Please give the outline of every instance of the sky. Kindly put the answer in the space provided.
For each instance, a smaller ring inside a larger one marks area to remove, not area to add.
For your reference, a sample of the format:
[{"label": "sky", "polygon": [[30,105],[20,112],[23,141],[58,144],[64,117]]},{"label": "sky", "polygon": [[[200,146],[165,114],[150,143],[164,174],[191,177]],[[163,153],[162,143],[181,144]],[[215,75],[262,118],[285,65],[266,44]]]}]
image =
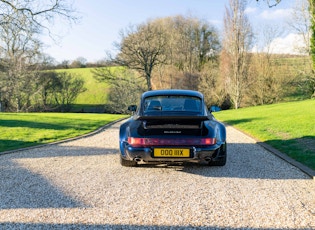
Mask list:
[{"label": "sky", "polygon": [[[115,52],[114,42],[120,42],[119,32],[131,25],[137,25],[151,19],[178,15],[191,16],[206,20],[213,25],[220,31],[222,30],[225,7],[228,6],[228,0],[160,0],[156,1],[142,0],[73,0],[73,6],[80,15],[80,19],[78,23],[70,26],[64,22],[55,24],[49,28],[53,34],[58,34],[58,39],[53,40],[47,36],[41,37],[45,45],[44,52],[52,57],[58,62],[65,60],[74,60],[80,57],[84,58],[89,62],[93,62],[106,58],[106,51]],[[259,4],[255,0],[249,0],[248,8],[246,9],[246,13],[255,29],[259,28],[263,25],[272,24],[283,31],[283,23],[290,14],[291,8],[296,0],[283,0],[276,7],[268,8],[266,1],[260,0]],[[293,35],[288,32],[280,35],[277,41],[281,43],[281,48],[278,52],[289,52],[292,45],[292,39]]]}]

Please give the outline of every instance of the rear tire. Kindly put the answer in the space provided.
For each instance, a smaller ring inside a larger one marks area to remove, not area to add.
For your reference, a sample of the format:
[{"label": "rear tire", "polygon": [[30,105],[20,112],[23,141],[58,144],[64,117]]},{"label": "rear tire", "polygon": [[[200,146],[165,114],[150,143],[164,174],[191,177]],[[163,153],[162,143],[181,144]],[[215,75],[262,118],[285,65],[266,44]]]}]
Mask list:
[{"label": "rear tire", "polygon": [[217,161],[213,161],[209,162],[209,166],[225,166],[227,159],[226,154],[224,157],[220,158],[221,159]]},{"label": "rear tire", "polygon": [[137,162],[133,161],[131,161],[123,159],[121,155],[120,156],[120,164],[125,167],[133,167],[137,166]]},{"label": "rear tire", "polygon": [[209,163],[210,166],[224,166],[226,164],[227,160],[227,152],[226,143],[224,143],[220,148],[218,154],[215,158],[217,158],[217,160],[211,161]]}]

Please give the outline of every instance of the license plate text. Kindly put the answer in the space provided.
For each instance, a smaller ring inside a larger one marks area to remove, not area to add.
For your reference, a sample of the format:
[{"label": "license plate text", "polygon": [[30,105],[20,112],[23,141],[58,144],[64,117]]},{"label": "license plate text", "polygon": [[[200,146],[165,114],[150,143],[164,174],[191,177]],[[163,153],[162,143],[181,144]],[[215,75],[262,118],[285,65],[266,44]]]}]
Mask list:
[{"label": "license plate text", "polygon": [[190,150],[188,149],[175,149],[159,148],[155,148],[154,151],[154,156],[157,157],[189,157],[190,155]]}]

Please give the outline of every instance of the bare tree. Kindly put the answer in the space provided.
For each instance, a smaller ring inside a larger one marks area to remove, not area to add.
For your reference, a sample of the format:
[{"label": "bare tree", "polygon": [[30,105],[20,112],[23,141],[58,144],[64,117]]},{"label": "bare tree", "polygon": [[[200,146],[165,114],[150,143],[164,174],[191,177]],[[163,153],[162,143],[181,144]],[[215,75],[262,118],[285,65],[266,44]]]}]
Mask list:
[{"label": "bare tree", "polygon": [[[177,88],[198,89],[199,78],[206,65],[208,69],[207,62],[217,61],[211,53],[219,54],[220,44],[217,31],[212,25],[205,21],[191,17],[177,16],[175,17],[159,18],[137,26],[128,28],[120,33],[122,42],[115,44],[119,51],[116,59],[110,58],[117,64],[138,71],[145,80],[148,90],[160,88]],[[104,68],[93,72],[98,79],[110,81],[119,79],[120,84],[129,84],[131,81],[124,80],[123,78],[108,74],[108,69]],[[204,74],[204,80],[210,75]]]},{"label": "bare tree", "polygon": [[222,106],[224,102],[225,98],[224,86],[220,80],[219,75],[219,65],[218,60],[214,59],[211,61],[206,63],[203,68],[200,74],[198,81],[198,91],[202,92],[204,94],[206,102],[209,105],[218,105]]},{"label": "bare tree", "polygon": [[[60,19],[64,19],[70,22],[75,22],[79,18],[74,14],[75,10],[73,9],[71,4],[69,4],[67,0],[52,0],[48,1],[36,0],[0,0],[0,27],[5,26],[9,24],[13,24],[21,30],[28,31],[31,25],[31,29],[33,33],[34,32],[33,28],[36,28],[36,32],[40,33],[44,28],[50,33],[49,26],[50,24],[51,26],[56,18]],[[21,20],[27,22],[21,24]]]},{"label": "bare tree", "polygon": [[117,43],[116,46],[120,52],[117,56],[115,62],[120,65],[125,66],[131,69],[137,70],[141,72],[146,81],[148,90],[152,90],[152,81],[151,77],[154,67],[158,65],[166,62],[166,58],[165,54],[166,44],[167,39],[163,30],[162,27],[154,25],[150,22],[139,25],[134,30],[134,27],[130,27],[124,31],[121,32],[121,43]]},{"label": "bare tree", "polygon": [[161,87],[178,88],[187,88],[194,89],[198,88],[198,78],[208,62],[213,61],[213,55],[211,54],[217,53],[220,48],[220,44],[217,30],[209,22],[190,16],[185,16],[179,15],[179,16],[156,19],[152,22],[163,27],[167,38],[167,50],[166,48],[167,63],[163,65],[159,65],[155,70],[153,74],[158,77],[158,81],[153,82]]},{"label": "bare tree", "polygon": [[259,35],[261,46],[257,46],[257,52],[252,55],[251,61],[250,72],[248,81],[249,89],[247,93],[247,103],[251,105],[257,105],[268,104],[276,102],[281,98],[283,91],[284,87],[284,78],[287,76],[282,76],[281,67],[274,64],[275,60],[273,49],[277,47],[275,47],[272,42],[275,38],[280,36],[282,32],[281,29],[272,24],[268,24],[260,27]]},{"label": "bare tree", "polygon": [[7,101],[7,107],[16,111],[27,110],[30,105],[30,97],[34,91],[33,86],[36,77],[35,70],[34,61],[39,55],[40,42],[34,38],[32,28],[26,30],[20,29],[27,25],[27,19],[20,18],[20,22],[19,26],[12,24],[3,25],[0,29],[0,64],[2,67],[3,74],[1,76],[0,88],[2,98],[0,99]]},{"label": "bare tree", "polygon": [[[282,0],[261,0],[262,1],[268,2],[267,3],[270,8],[278,5],[281,1]],[[258,2],[261,1],[259,0],[255,0]]]},{"label": "bare tree", "polygon": [[60,106],[62,112],[66,112],[70,110],[72,104],[78,96],[78,95],[83,92],[87,90],[84,86],[85,81],[83,79],[76,76],[70,73],[64,72],[61,72],[57,73],[57,83],[52,85],[52,91],[55,102],[58,106]]},{"label": "bare tree", "polygon": [[[305,81],[306,83],[306,87],[309,87],[311,96],[315,98],[315,83],[314,85],[315,79],[315,0],[309,0],[305,1],[301,0],[300,4],[298,4],[294,11],[293,20],[291,26],[302,35],[306,45],[304,51],[309,52],[312,60],[312,73],[307,74]],[[276,2],[274,4],[270,4],[270,0],[266,0],[269,6],[271,7],[275,6],[281,2],[281,0],[272,0]],[[258,2],[260,0],[255,0]],[[307,30],[309,26],[309,31]],[[262,0],[260,1],[266,1]]]},{"label": "bare tree", "polygon": [[87,60],[83,57],[79,57],[77,58],[73,61],[72,62],[70,65],[71,68],[85,68],[87,64]]},{"label": "bare tree", "polygon": [[45,30],[50,33],[49,25],[53,24],[55,19],[64,19],[74,23],[77,19],[71,6],[66,0],[52,0],[48,1],[34,0],[0,0],[0,64],[1,68],[0,94],[0,102],[5,101],[5,107],[15,111],[26,110],[31,106],[31,99],[32,94],[36,93],[36,87],[38,74],[36,72],[40,66],[39,62],[41,58],[41,49],[42,45],[37,38],[37,35],[41,33]]},{"label": "bare tree", "polygon": [[235,109],[239,108],[245,92],[248,82],[248,71],[250,59],[249,48],[250,50],[253,35],[250,23],[244,12],[246,7],[247,2],[240,0],[229,0],[229,8],[227,8],[224,17],[224,30],[223,43],[222,62],[225,66],[223,74],[225,78],[227,93],[229,94]]},{"label": "bare tree", "polygon": [[[298,52],[303,55],[309,55],[309,61],[305,63],[305,67],[299,71],[298,76],[299,74],[299,81],[295,80],[294,85],[297,85],[303,94],[308,97],[315,97],[315,76],[314,65],[311,58],[312,52],[311,46],[314,46],[314,38],[311,37],[312,33],[311,34],[312,28],[312,16],[309,11],[314,8],[314,1],[308,0],[296,0],[295,5],[292,12],[290,20],[288,22],[289,27],[303,39],[302,41],[305,45],[296,47]],[[311,41],[313,41],[313,45],[311,45]],[[314,29],[314,24],[313,26],[313,31]],[[313,32],[313,37],[314,35],[314,30]]]},{"label": "bare tree", "polygon": [[104,81],[112,86],[110,88],[109,98],[109,102],[107,106],[107,110],[114,113],[127,113],[127,107],[135,103],[143,92],[145,91],[146,85],[140,78],[137,71],[125,68],[117,67],[100,67],[102,68],[97,68],[92,71],[94,78],[99,81]]},{"label": "bare tree", "polygon": [[[310,55],[311,53],[310,46],[311,32],[310,34],[311,26],[311,17],[309,9],[310,9],[309,1],[307,0],[296,0],[290,17],[287,23],[288,27],[292,29],[292,31],[298,35],[302,38],[303,46],[301,46],[295,47],[298,52],[299,53],[303,55]],[[299,41],[299,45],[301,44]]]}]

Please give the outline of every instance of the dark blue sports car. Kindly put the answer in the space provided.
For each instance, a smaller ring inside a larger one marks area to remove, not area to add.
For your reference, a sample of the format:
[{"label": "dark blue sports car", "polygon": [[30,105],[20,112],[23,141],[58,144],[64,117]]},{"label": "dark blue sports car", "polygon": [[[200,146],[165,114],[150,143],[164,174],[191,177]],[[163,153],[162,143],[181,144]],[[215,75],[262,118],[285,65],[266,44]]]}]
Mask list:
[{"label": "dark blue sports car", "polygon": [[146,92],[142,94],[139,106],[133,105],[129,106],[129,110],[134,112],[133,116],[120,126],[119,140],[120,148],[120,157],[121,165],[126,166],[135,166],[139,163],[171,164],[178,163],[189,162],[205,164],[217,166],[225,166],[227,157],[226,138],[226,130],[224,125],[216,120],[207,108],[205,104],[203,95],[199,92],[190,90],[157,90]]}]

